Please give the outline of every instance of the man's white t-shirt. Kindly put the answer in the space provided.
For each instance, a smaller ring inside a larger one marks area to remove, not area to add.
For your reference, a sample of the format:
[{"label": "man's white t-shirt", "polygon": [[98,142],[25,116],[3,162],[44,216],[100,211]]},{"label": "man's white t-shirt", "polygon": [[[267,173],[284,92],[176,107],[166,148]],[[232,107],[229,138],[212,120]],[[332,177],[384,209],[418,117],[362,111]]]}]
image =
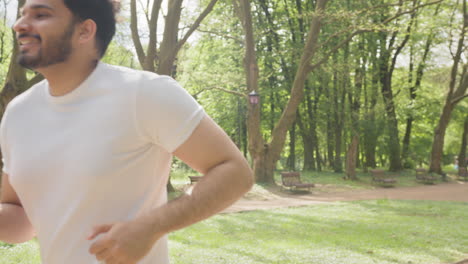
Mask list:
[{"label": "man's white t-shirt", "polygon": [[[99,63],[95,70],[78,88],[63,96],[55,97],[50,95],[47,81],[41,82],[16,98],[9,104],[2,120],[0,132],[1,148],[4,160],[4,170],[21,201],[26,213],[35,229],[40,246],[42,262],[46,264],[93,264],[98,263],[88,251],[92,242],[86,239],[92,230],[93,226],[132,219],[144,212],[167,202],[166,186],[172,159],[171,153],[187,139],[205,115],[201,106],[170,77]],[[168,264],[167,236],[157,242],[150,253],[140,264]]]}]

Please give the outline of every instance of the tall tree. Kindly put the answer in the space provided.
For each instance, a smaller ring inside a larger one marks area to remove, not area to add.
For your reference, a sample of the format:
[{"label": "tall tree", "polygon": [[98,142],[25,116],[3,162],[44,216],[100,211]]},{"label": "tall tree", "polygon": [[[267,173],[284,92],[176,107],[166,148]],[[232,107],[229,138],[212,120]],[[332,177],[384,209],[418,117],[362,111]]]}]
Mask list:
[{"label": "tall tree", "polygon": [[[414,105],[417,97],[417,93],[421,86],[422,81],[430,51],[432,47],[433,42],[435,35],[435,31],[431,28],[425,42],[421,58],[416,68],[414,67],[415,49],[416,49],[415,44],[412,44],[410,48],[409,78],[408,79],[409,87],[408,91],[410,100],[410,105]],[[406,164],[409,158],[410,150],[410,144],[414,118],[413,114],[410,110],[406,119],[406,124],[405,131],[402,144],[402,159],[405,167],[409,167],[409,164]],[[439,13],[441,4],[439,3],[436,8],[433,15],[435,18]],[[417,18],[414,18],[416,22],[417,22]]]},{"label": "tall tree", "polygon": [[[468,68],[468,63],[463,63],[462,54],[467,50],[466,36],[468,28],[468,21],[467,4],[465,0],[462,4],[461,10],[463,18],[455,51],[452,54],[453,63],[451,68],[450,81],[444,105],[437,125],[434,130],[434,134],[431,152],[430,169],[431,172],[442,174],[441,162],[446,130],[451,118],[451,114],[454,108],[459,102],[468,97],[467,91],[468,87],[468,76],[467,72]],[[460,66],[462,67],[461,72],[460,71]]]},{"label": "tall tree", "polygon": [[[264,182],[274,182],[273,173],[276,163],[279,159],[286,139],[286,134],[296,118],[296,112],[299,104],[302,100],[304,92],[304,86],[307,76],[312,70],[311,60],[315,54],[324,11],[327,0],[318,0],[316,3],[316,10],[311,20],[311,23],[307,38],[294,80],[291,90],[291,95],[279,121],[277,122],[273,132],[271,142],[265,143],[260,131],[260,112],[259,105],[249,105],[248,129],[249,135],[249,150],[253,159],[255,176],[257,181]],[[243,26],[245,34],[245,46],[246,51],[244,59],[247,79],[247,87],[249,92],[258,90],[258,67],[255,54],[255,47],[250,2],[247,0],[239,0],[237,10]]]},{"label": "tall tree", "polygon": [[351,130],[350,128],[351,137],[351,141],[348,147],[346,158],[346,177],[350,179],[356,179],[356,166],[358,158],[358,152],[360,133],[359,121],[361,101],[361,94],[364,83],[366,66],[366,57],[363,53],[364,47],[363,37],[362,35],[357,44],[357,48],[356,53],[357,53],[355,66],[354,77],[354,89],[348,89],[348,98],[350,110]]},{"label": "tall tree", "polygon": [[[198,28],[200,24],[213,9],[218,0],[211,0],[203,11],[199,15],[180,40],[179,37],[179,23],[181,19],[183,0],[172,0],[168,1],[168,7],[164,25],[163,37],[162,41],[158,44],[158,22],[161,11],[162,0],[155,0],[150,7],[150,1],[147,2],[147,6],[141,10],[143,8],[137,8],[137,0],[130,0],[130,26],[132,38],[140,65],[145,70],[162,74],[169,75],[173,75],[174,66],[176,59],[178,53],[191,35]],[[145,13],[148,30],[149,40],[146,52],[143,47],[139,32],[138,17],[141,13]]]},{"label": "tall tree", "polygon": [[[403,39],[399,45],[397,42],[398,30],[390,34],[383,32],[380,33],[380,50],[381,54],[380,69],[379,76],[380,74],[380,80],[381,90],[384,101],[387,118],[387,126],[389,139],[388,144],[390,164],[389,171],[397,171],[402,169],[400,144],[399,139],[398,120],[396,114],[394,95],[392,88],[392,79],[396,64],[397,58],[407,43],[409,39],[413,24],[416,12],[412,13],[412,14]],[[413,0],[413,6],[417,5],[418,0]],[[383,15],[382,20],[387,19],[386,15]],[[399,8],[403,8],[400,5]]]}]

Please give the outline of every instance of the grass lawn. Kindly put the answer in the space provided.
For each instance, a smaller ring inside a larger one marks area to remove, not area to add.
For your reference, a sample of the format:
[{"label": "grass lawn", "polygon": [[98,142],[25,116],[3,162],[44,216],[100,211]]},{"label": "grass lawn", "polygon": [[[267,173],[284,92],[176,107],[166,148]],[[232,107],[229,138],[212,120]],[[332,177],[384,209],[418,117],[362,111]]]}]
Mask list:
[{"label": "grass lawn", "polygon": [[[376,263],[380,264],[393,263],[412,264],[449,263],[468,257],[468,203],[446,202],[411,201],[373,200],[372,201],[344,202],[303,207],[218,215],[210,219],[174,233],[170,235],[170,253],[173,264],[221,264],[225,263],[236,264],[262,263],[303,264],[357,264]],[[37,245],[34,241],[16,246],[0,245],[0,264],[40,263],[37,254]]]}]

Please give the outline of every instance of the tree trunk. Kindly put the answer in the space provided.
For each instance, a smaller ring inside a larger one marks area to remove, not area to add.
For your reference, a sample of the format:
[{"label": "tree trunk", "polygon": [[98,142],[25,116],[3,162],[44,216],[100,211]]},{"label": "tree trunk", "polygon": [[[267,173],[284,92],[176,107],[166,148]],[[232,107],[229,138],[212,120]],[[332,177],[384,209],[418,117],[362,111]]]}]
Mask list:
[{"label": "tree trunk", "polygon": [[331,168],[335,167],[334,166],[334,159],[335,161],[334,154],[334,130],[331,128],[333,127],[332,118],[329,116],[331,115],[327,115],[327,156],[328,166]]},{"label": "tree trunk", "polygon": [[[387,128],[389,138],[388,143],[390,166],[389,171],[398,171],[403,169],[401,161],[401,151],[399,137],[398,123],[392,89],[392,80],[393,74],[396,64],[397,58],[409,40],[410,35],[416,15],[413,11],[402,42],[397,46],[393,46],[396,42],[398,32],[393,32],[391,36],[387,48],[387,38],[388,34],[383,32],[381,34],[381,56],[380,75],[381,89],[384,101],[387,120]],[[413,1],[413,6],[417,6],[417,1]],[[394,49],[395,53],[391,56]]]},{"label": "tree trunk", "polygon": [[442,174],[442,170],[441,165],[443,150],[445,135],[446,129],[448,125],[451,118],[451,114],[454,107],[450,104],[444,106],[442,113],[439,119],[438,124],[434,131],[434,135],[431,154],[431,162],[430,171],[435,173]]},{"label": "tree trunk", "polygon": [[312,171],[316,169],[315,167],[314,150],[314,146],[311,137],[303,134],[302,136],[304,148],[304,159],[303,170],[306,171]]},{"label": "tree trunk", "polygon": [[403,164],[405,168],[409,168],[410,166],[408,162],[410,150],[410,142],[412,130],[412,125],[414,120],[412,116],[410,116],[406,119],[406,123],[405,132],[402,144],[402,158]]},{"label": "tree trunk", "polygon": [[468,136],[468,115],[467,115],[464,122],[464,126],[461,143],[460,150],[458,157],[458,164],[459,168],[466,168],[467,166],[467,158],[466,153],[467,155]]},{"label": "tree trunk", "polygon": [[293,125],[289,131],[289,140],[290,138],[289,145],[289,155],[287,159],[287,166],[290,171],[295,171],[296,158],[295,154],[296,150],[296,127],[294,123]]},{"label": "tree trunk", "polygon": [[[365,68],[365,58],[361,63],[361,58],[357,57],[356,66],[354,78],[354,89],[348,88],[348,99],[350,107],[351,131],[351,142],[348,148],[346,159],[346,175],[348,179],[356,180],[356,168],[358,164],[359,132],[359,127],[360,105],[361,92],[363,87]],[[358,52],[364,50],[364,44],[361,40],[358,45]],[[345,54],[349,52],[348,45]]]},{"label": "tree trunk", "polygon": [[376,114],[377,96],[379,88],[379,60],[377,56],[377,40],[371,35],[367,41],[370,51],[370,56],[372,60],[371,83],[370,88],[370,92],[366,90],[364,94],[365,106],[365,115],[364,138],[363,142],[365,155],[365,168],[376,168],[377,163],[376,160],[376,152],[377,140],[380,133],[380,129],[376,123]]},{"label": "tree trunk", "polygon": [[[459,65],[462,61],[461,58],[463,52],[466,48],[465,38],[468,27],[468,16],[467,12],[466,1],[463,1],[463,24],[461,28],[456,52],[454,53],[449,88],[443,109],[437,126],[434,131],[434,135],[431,153],[430,167],[428,171],[443,174],[441,166],[444,142],[446,129],[450,120],[453,108],[462,100],[468,97],[466,93],[468,86],[468,76],[467,72],[468,64],[464,64],[459,78],[457,78]],[[459,81],[458,88],[455,87],[458,80]]]},{"label": "tree trunk", "polygon": [[307,128],[304,123],[303,118],[300,114],[300,112],[298,113],[297,122],[298,126],[300,130],[301,137],[302,137],[304,153],[303,160],[304,158],[303,169],[305,171],[315,170],[315,164],[314,151],[315,147],[313,138],[310,132],[312,128]]},{"label": "tree trunk", "polygon": [[[342,145],[343,131],[345,108],[344,106],[345,102],[345,80],[342,84],[338,82],[338,73],[335,69],[334,76],[333,85],[334,89],[333,96],[334,101],[333,102],[334,127],[334,151],[335,156],[333,169],[335,173],[343,173],[343,166],[341,157],[342,153]],[[334,62],[337,63],[337,61]]]},{"label": "tree trunk", "polygon": [[[261,134],[260,123],[260,113],[261,101],[257,104],[252,104],[248,103],[247,130],[248,138],[248,149],[253,161],[253,169],[256,181],[259,182],[274,182],[273,173],[269,176],[268,172],[273,170],[272,166],[267,168],[266,165],[270,163],[266,162],[268,146],[265,142]],[[244,30],[245,38],[244,71],[245,69],[247,88],[247,93],[254,92],[260,92],[258,88],[258,81],[259,75],[255,47],[255,42],[253,32],[253,25],[251,13],[250,2],[246,0],[235,0],[233,3],[240,19]]]},{"label": "tree trunk", "polygon": [[384,101],[387,120],[387,130],[389,139],[388,144],[390,166],[389,171],[398,171],[402,169],[399,137],[398,122],[396,115],[395,107],[392,89],[392,75],[393,71],[389,67],[390,51],[386,50],[386,36],[387,35],[383,34],[381,47],[384,51],[381,59],[380,72],[380,77],[381,91]]},{"label": "tree trunk", "polygon": [[175,60],[178,52],[177,48],[178,42],[179,25],[181,14],[182,8],[182,4],[183,0],[172,0],[168,2],[168,13],[166,17],[164,33],[162,42],[160,47],[159,58],[159,64],[157,70],[158,74],[168,75],[172,75]]},{"label": "tree trunk", "polygon": [[321,172],[322,170],[322,165],[323,161],[320,152],[319,144],[317,135],[315,134],[314,138],[315,146],[315,154],[316,168],[318,172]]},{"label": "tree trunk", "polygon": [[352,137],[351,143],[349,146],[347,153],[346,162],[346,177],[353,180],[357,179],[356,174],[356,163],[358,151],[359,138],[357,134]]},{"label": "tree trunk", "polygon": [[255,156],[253,162],[253,169],[255,177],[258,182],[269,183],[274,183],[274,178],[273,178],[276,165],[276,161],[274,160],[273,159],[273,154],[272,156],[270,152],[269,154],[269,149],[266,145],[262,152]]}]

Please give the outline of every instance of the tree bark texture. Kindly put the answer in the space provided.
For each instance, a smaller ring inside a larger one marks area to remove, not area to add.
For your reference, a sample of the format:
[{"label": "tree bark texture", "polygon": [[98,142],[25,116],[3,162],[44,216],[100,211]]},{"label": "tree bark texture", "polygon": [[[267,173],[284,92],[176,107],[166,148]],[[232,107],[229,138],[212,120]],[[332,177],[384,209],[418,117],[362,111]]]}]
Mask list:
[{"label": "tree bark texture", "polygon": [[468,114],[465,118],[464,125],[464,127],[462,135],[460,150],[458,157],[458,164],[459,168],[466,168],[467,166],[467,155],[468,135]]},{"label": "tree bark texture", "polygon": [[356,162],[358,153],[359,137],[356,133],[352,138],[351,142],[348,148],[346,159],[346,177],[353,180],[357,179],[356,174]]}]

